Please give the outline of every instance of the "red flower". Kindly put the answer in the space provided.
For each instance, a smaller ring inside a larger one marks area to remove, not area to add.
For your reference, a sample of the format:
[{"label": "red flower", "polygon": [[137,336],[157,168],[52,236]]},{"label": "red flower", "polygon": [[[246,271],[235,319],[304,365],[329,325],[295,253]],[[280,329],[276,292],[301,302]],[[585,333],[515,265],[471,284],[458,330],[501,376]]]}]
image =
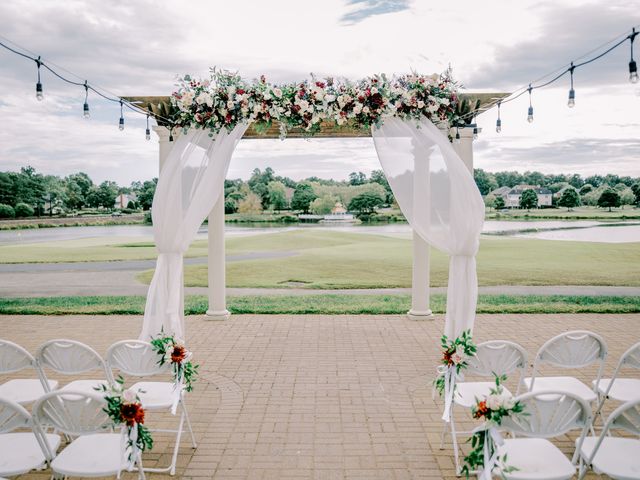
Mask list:
[{"label": "red flower", "polygon": [[245,93],[245,90],[240,88],[238,90],[237,88],[237,93],[241,95]]},{"label": "red flower", "polygon": [[122,419],[127,425],[131,427],[136,424],[143,424],[144,420],[145,412],[140,403],[123,403],[120,408],[120,414]]},{"label": "red flower", "polygon": [[298,94],[300,98],[303,98],[305,94],[305,91],[301,89]]},{"label": "red flower", "polygon": [[371,96],[371,102],[379,107],[380,107],[384,104],[384,100],[381,94],[379,93],[377,93]]},{"label": "red flower", "polygon": [[[171,354],[171,361],[174,363],[180,363],[185,358],[186,354],[186,350],[184,346],[180,345],[173,345],[172,351]],[[227,115],[227,123],[230,123],[231,119],[231,115]]]},{"label": "red flower", "polygon": [[225,122],[227,123],[231,123],[232,119],[232,117],[230,113],[227,113],[226,117],[225,118]]},{"label": "red flower", "polygon": [[301,107],[299,105],[295,104],[292,107],[292,109],[296,112],[300,111],[301,109]]},{"label": "red flower", "polygon": [[487,415],[489,411],[488,407],[487,409],[486,401],[480,401],[477,406],[476,410],[473,414],[473,417],[477,419]]},{"label": "red flower", "polygon": [[265,75],[261,75],[260,78],[261,83],[266,83],[266,79]]},{"label": "red flower", "polygon": [[325,83],[321,82],[317,82],[315,83],[316,85],[317,86],[321,88],[325,88]]}]

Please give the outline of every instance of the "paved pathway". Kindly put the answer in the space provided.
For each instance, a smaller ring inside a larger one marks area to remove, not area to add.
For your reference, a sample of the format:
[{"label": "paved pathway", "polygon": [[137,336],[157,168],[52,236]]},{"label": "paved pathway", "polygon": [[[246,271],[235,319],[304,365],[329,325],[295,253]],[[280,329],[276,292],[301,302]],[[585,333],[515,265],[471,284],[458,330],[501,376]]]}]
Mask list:
[{"label": "paved pathway", "polygon": [[[176,479],[307,480],[342,479],[353,480],[455,479],[450,444],[440,451],[441,405],[432,400],[430,384],[439,356],[438,340],[444,327],[441,315],[433,321],[415,322],[403,316],[235,316],[227,322],[206,321],[203,316],[186,318],[187,340],[202,373],[188,402],[199,448],[193,450],[186,438],[180,449]],[[587,329],[602,334],[610,348],[604,374],[610,376],[621,353],[640,338],[640,315],[581,315],[478,315],[475,333],[477,342],[500,337],[522,343],[532,359],[538,348],[550,337],[569,329]],[[102,355],[113,341],[137,337],[141,323],[140,316],[0,316],[1,337],[21,344],[32,352],[44,341],[56,337],[76,339],[90,344]],[[168,438],[156,433],[154,449],[143,456],[149,468],[167,463],[171,446]],[[174,425],[177,419],[168,414],[150,413],[145,420],[148,427],[165,428]],[[575,433],[554,441],[565,453],[570,454]],[[467,413],[456,410],[460,430],[474,426]],[[590,367],[571,372],[587,383],[597,372]],[[47,480],[51,472],[43,471],[19,478]],[[172,478],[165,475],[149,474],[149,480]],[[558,369],[544,369],[543,374],[558,374]],[[514,390],[515,376],[506,385]],[[95,378],[95,372],[88,372],[84,378]],[[69,379],[51,374],[63,383]],[[124,478],[134,480],[134,474],[124,474]]]}]

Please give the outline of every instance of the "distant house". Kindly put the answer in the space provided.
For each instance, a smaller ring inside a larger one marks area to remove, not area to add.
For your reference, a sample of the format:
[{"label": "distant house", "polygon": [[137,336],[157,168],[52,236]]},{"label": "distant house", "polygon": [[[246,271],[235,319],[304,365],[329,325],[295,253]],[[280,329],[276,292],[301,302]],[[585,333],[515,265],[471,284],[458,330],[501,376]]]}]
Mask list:
[{"label": "distant house", "polygon": [[137,200],[137,196],[133,193],[128,194],[122,193],[115,198],[114,208],[123,209],[127,208],[129,202],[135,203]]},{"label": "distant house", "polygon": [[503,198],[505,202],[505,206],[510,208],[519,207],[520,205],[520,198],[523,191],[530,189],[534,190],[538,197],[538,207],[552,206],[552,194],[551,190],[539,186],[525,185],[518,185],[513,187],[501,187],[492,191],[491,194],[497,197],[499,196]]},{"label": "distant house", "polygon": [[338,201],[332,209],[330,214],[324,216],[322,221],[333,222],[354,222],[354,215],[347,213],[346,209],[341,202]]}]

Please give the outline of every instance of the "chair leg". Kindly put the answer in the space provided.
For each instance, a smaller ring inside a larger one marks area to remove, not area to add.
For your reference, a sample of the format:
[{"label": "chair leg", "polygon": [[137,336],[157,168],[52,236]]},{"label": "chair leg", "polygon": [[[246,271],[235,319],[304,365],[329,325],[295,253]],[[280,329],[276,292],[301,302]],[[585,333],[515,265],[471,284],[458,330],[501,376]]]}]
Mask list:
[{"label": "chair leg", "polygon": [[440,451],[444,449],[444,445],[445,439],[447,432],[449,424],[448,423],[443,421],[443,427],[441,435]]},{"label": "chair leg", "polygon": [[188,429],[190,434],[192,444],[192,448],[195,449],[197,448],[197,441],[196,443],[194,432],[193,432],[191,424],[186,405],[183,398],[181,401],[181,405],[183,413],[184,413],[187,426]]},{"label": "chair leg", "polygon": [[459,448],[457,440],[457,434],[455,429],[455,425],[453,413],[453,407],[450,418],[450,424],[452,440],[453,445],[455,466],[456,472],[456,476],[461,476],[461,468],[459,458]]},{"label": "chair leg", "polygon": [[175,442],[174,450],[173,452],[170,470],[170,474],[171,476],[175,475],[176,466],[178,453],[182,434],[184,428],[185,410],[183,409],[181,414]]}]

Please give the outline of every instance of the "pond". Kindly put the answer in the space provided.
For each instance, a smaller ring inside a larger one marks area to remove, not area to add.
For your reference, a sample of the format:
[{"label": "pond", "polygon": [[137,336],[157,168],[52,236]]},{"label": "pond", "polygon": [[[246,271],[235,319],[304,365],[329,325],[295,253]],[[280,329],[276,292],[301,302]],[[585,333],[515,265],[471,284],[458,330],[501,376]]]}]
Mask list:
[{"label": "pond", "polygon": [[[545,220],[537,221],[507,221],[489,220],[484,223],[483,233],[490,235],[506,235],[527,238],[613,243],[640,242],[640,223],[631,221],[604,222],[598,221]],[[0,231],[0,245],[47,242],[99,237],[124,238],[142,241],[152,239],[152,227],[144,225],[120,225],[112,226],[62,227],[53,228]],[[270,224],[261,223],[249,224],[241,224],[227,223],[226,228],[226,236],[255,235],[313,228],[327,230],[406,237],[411,237],[411,227],[405,223],[372,225],[346,224],[342,225],[314,224],[298,224],[287,226],[278,223]],[[208,228],[204,226],[199,230],[198,238],[206,238]]]}]

